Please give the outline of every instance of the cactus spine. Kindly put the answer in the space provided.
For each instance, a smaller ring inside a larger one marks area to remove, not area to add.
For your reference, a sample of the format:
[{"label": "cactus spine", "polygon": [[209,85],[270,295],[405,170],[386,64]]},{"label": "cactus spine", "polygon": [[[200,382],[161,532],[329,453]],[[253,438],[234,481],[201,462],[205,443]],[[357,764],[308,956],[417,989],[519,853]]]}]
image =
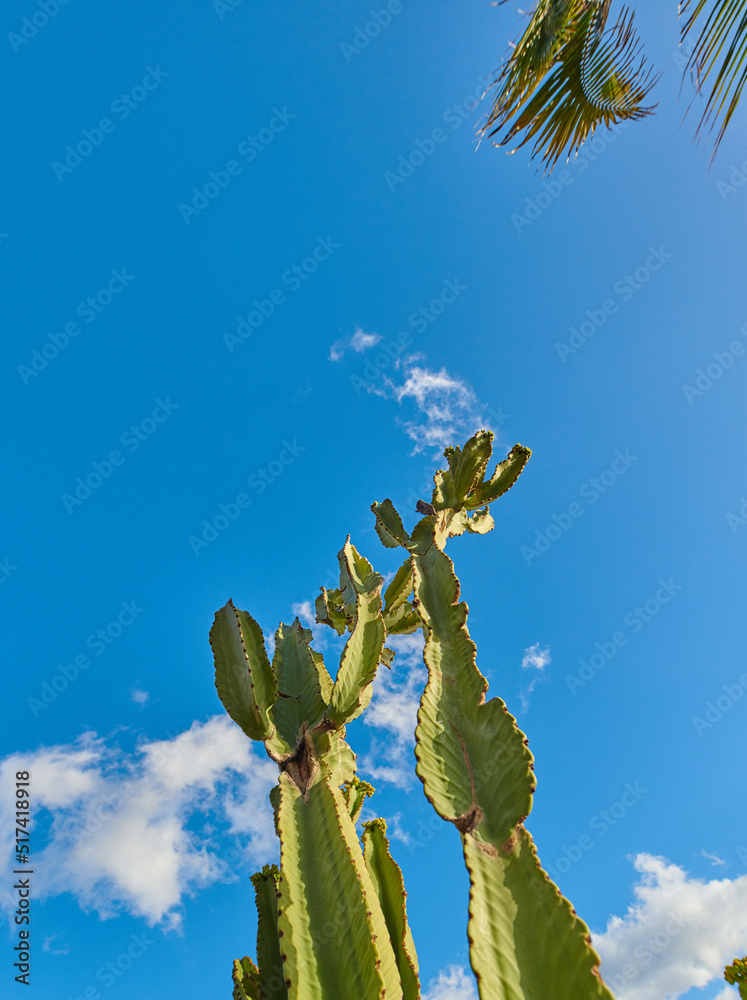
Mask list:
[{"label": "cactus spine", "polygon": [[366,710],[379,663],[390,664],[394,653],[385,647],[386,636],[423,630],[428,681],[423,692],[416,731],[416,771],[436,812],[458,829],[470,880],[469,927],[470,958],[482,1000],[614,1000],[601,978],[587,928],[542,869],[531,837],[524,827],[536,785],[527,740],[500,698],[485,699],[488,683],[476,667],[475,648],[467,629],[467,605],[459,600],[459,584],[444,546],[450,537],[467,532],[483,534],[495,526],[488,507],[514,484],[529,459],[529,450],[517,445],[486,479],[493,434],[481,430],[461,448],[446,449],[448,468],[437,473],[431,504],[417,504],[423,516],[409,535],[390,500],[373,504],[377,534],[387,548],[403,547],[407,557],[382,596],[382,578],[347,540],[340,554],[340,588],[322,591],[316,603],[317,621],[348,637],[334,681],[299,620],[278,627],[273,661],[269,661],[258,623],[230,602],[217,613],[210,637],[215,660],[217,690],[228,713],[251,739],[261,741],[279,769],[279,781],[271,796],[281,848],[281,868],[267,867],[253,877],[258,914],[257,965],[247,957],[234,963],[234,1000],[416,1000],[420,995],[417,957],[407,918],[403,877],[390,853],[383,819],[365,823],[361,839],[355,828],[363,803],[374,790],[356,776],[356,759],[345,739],[345,725]]}]

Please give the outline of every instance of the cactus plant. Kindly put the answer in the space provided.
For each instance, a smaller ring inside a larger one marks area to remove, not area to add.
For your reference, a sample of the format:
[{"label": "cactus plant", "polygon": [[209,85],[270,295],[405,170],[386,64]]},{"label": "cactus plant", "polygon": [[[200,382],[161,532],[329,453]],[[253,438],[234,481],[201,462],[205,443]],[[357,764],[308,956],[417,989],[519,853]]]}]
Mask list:
[{"label": "cactus plant", "polygon": [[428,678],[422,696],[415,735],[416,772],[435,811],[458,830],[470,883],[468,940],[481,1000],[614,1000],[601,978],[588,929],[541,867],[532,838],[524,827],[535,789],[534,766],[527,740],[501,698],[486,700],[487,682],[476,666],[475,647],[467,629],[467,608],[445,546],[450,536],[491,531],[494,524],[488,508],[516,482],[531,452],[517,444],[487,479],[493,434],[481,430],[462,447],[446,449],[447,468],[436,473],[431,501],[417,503],[421,519],[409,534],[390,500],[372,504],[377,534],[385,547],[405,549],[404,562],[382,595],[382,578],[347,539],[339,554],[340,587],[323,589],[316,603],[316,621],[348,636],[334,680],[298,619],[277,629],[272,663],[268,658],[259,624],[229,601],[217,614],[210,634],[218,693],[229,715],[278,765],[279,779],[270,796],[280,843],[280,867],[268,866],[253,877],[258,915],[257,961],[246,957],[234,963],[234,1000],[416,1000],[420,995],[417,955],[408,923],[402,874],[390,852],[383,819],[368,821],[359,837],[356,826],[363,804],[374,790],[356,776],[356,758],[345,739],[345,726],[366,710],[379,664],[390,664],[395,653],[385,646],[386,636],[423,630]]},{"label": "cactus plant", "polygon": [[735,959],[731,965],[727,966],[724,972],[724,978],[727,983],[738,986],[740,996],[743,1000],[747,1000],[747,955],[742,959]]}]

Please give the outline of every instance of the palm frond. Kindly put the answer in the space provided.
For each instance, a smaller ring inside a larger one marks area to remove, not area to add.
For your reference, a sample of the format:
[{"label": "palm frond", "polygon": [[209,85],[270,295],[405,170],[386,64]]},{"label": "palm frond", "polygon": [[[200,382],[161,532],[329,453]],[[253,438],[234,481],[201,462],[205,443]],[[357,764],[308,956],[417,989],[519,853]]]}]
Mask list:
[{"label": "palm frond", "polygon": [[633,25],[633,14],[624,9],[614,27],[605,31],[611,0],[540,0],[525,32],[495,83],[500,87],[487,122],[482,131],[492,137],[507,127],[506,133],[495,144],[506,145],[522,132],[519,147],[536,137],[531,157],[541,154],[549,171],[566,150],[568,158],[600,124],[611,125],[621,120],[641,118],[653,112],[653,107],[644,107],[644,101],[655,80],[647,69]]},{"label": "palm frond", "polygon": [[[691,54],[685,72],[690,72],[697,92],[701,91],[709,77],[715,78],[696,132],[699,139],[705,131],[709,135],[717,128],[714,143],[714,156],[736,108],[747,80],[747,2],[743,0],[716,0],[711,5]],[[686,15],[682,30],[683,42],[710,5],[710,0],[685,0],[680,6],[680,15]]]}]

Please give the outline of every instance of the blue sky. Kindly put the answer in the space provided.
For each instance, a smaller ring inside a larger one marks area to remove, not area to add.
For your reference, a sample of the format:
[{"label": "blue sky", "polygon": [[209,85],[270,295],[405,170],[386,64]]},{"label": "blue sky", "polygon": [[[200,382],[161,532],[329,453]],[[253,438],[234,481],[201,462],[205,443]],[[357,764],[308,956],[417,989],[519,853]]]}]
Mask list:
[{"label": "blue sky", "polygon": [[[6,421],[1,588],[7,693],[2,703],[3,864],[9,863],[8,812],[15,769],[30,766],[34,804],[33,996],[141,996],[229,996],[232,958],[254,951],[250,873],[276,854],[265,798],[274,772],[224,716],[214,690],[207,634],[215,611],[231,596],[271,633],[330,584],[346,534],[385,573],[397,565],[375,536],[369,504],[389,496],[411,520],[444,448],[484,425],[495,431],[498,458],[518,440],[534,452],[519,485],[496,506],[496,531],[451,542],[482,671],[529,736],[539,784],[529,825],[541,857],[595,934],[606,978],[622,977],[617,1000],[722,999],[737,995],[719,979],[722,963],[747,950],[747,820],[742,800],[747,674],[743,637],[747,532],[745,413],[747,310],[744,303],[745,113],[736,116],[710,171],[709,150],[692,143],[698,102],[684,124],[675,5],[638,11],[638,29],[660,77],[657,116],[597,138],[546,183],[524,149],[509,157],[474,135],[488,102],[475,103],[522,22],[512,6],[394,3],[380,32],[365,27],[383,6],[193,0],[102,9],[88,0],[41,3],[6,4],[1,75],[6,93],[0,253],[8,331],[1,374]],[[456,834],[436,821],[415,777],[410,735],[424,672],[417,648],[404,642],[391,675],[380,677],[369,717],[348,731],[403,869],[428,1000],[473,1000],[465,936],[467,885]]]}]

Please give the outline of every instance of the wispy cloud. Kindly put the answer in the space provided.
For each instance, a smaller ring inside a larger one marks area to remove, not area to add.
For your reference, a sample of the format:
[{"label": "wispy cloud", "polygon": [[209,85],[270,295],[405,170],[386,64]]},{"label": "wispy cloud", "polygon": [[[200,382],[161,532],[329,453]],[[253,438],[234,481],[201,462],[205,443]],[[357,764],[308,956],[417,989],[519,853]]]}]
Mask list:
[{"label": "wispy cloud", "polygon": [[641,853],[634,858],[635,867],[642,877],[634,887],[635,900],[624,917],[611,917],[604,933],[594,936],[594,945],[602,957],[601,973],[619,1000],[676,1000],[694,987],[703,987],[722,977],[724,966],[743,951],[747,933],[747,874],[738,878],[706,881],[691,878],[685,870],[661,857]]},{"label": "wispy cloud", "polygon": [[56,946],[55,941],[59,940],[59,935],[54,934],[43,939],[43,951],[56,955],[63,955],[69,953],[69,945],[62,943]]},{"label": "wispy cloud", "polygon": [[377,345],[382,339],[378,333],[366,333],[361,328],[357,328],[351,338],[341,338],[335,341],[330,347],[329,359],[334,362],[340,361],[348,348],[358,353],[362,353],[366,350]]},{"label": "wispy cloud", "polygon": [[398,841],[408,846],[412,843],[413,839],[412,835],[402,826],[402,816],[400,812],[397,813],[387,818],[387,831],[390,839]]},{"label": "wispy cloud", "polygon": [[474,978],[471,974],[467,973],[462,966],[451,965],[446,969],[441,971],[438,976],[430,981],[427,989],[423,996],[423,1000],[477,1000],[477,991]]},{"label": "wispy cloud", "polygon": [[372,700],[363,717],[364,724],[383,731],[387,736],[381,740],[373,739],[370,752],[361,762],[361,769],[375,780],[388,782],[402,788],[410,787],[414,780],[414,761],[412,749],[414,745],[414,733],[417,722],[417,712],[423,687],[427,678],[427,673],[422,660],[423,639],[421,634],[387,637],[387,645],[396,650],[397,654],[390,670],[380,667],[375,680]]},{"label": "wispy cloud", "polygon": [[[313,649],[326,654],[329,644],[330,630],[316,623],[316,609],[310,600],[300,602],[292,603],[292,612],[304,627],[310,629],[313,635]],[[327,664],[333,675],[335,674],[335,667]]]},{"label": "wispy cloud", "polygon": [[416,412],[411,419],[399,418],[398,423],[414,443],[414,453],[432,449],[438,454],[447,446],[461,443],[477,430],[486,425],[485,406],[479,404],[473,389],[465,381],[448,373],[445,368],[435,371],[420,366],[406,367],[404,384],[397,386],[389,379],[384,380],[397,402],[405,407],[414,406]]},{"label": "wispy cloud", "polygon": [[131,692],[130,699],[142,709],[150,700],[150,693],[143,690],[136,689]]},{"label": "wispy cloud", "polygon": [[292,612],[306,628],[317,628],[315,620],[315,610],[310,601],[306,600],[301,602],[296,602],[292,604]]},{"label": "wispy cloud", "polygon": [[524,650],[521,666],[523,670],[535,670],[540,672],[531,680],[528,686],[519,693],[524,711],[528,710],[530,697],[537,684],[545,678],[544,668],[551,663],[549,647],[537,643]]},{"label": "wispy cloud", "polygon": [[[31,770],[38,821],[46,813],[51,825],[35,855],[37,899],[71,893],[85,912],[96,911],[104,919],[123,911],[167,927],[179,927],[184,896],[214,881],[234,879],[231,868],[220,858],[214,824],[218,823],[244,843],[249,862],[261,864],[275,857],[276,845],[268,793],[278,776],[275,764],[257,755],[240,729],[225,716],[217,716],[169,739],[143,742],[130,754],[111,741],[88,732],[73,744],[41,748],[31,753],[6,757],[0,764],[0,801],[10,803],[15,770],[22,768]],[[12,827],[5,817],[0,842],[0,869],[12,869],[13,844]]]},{"label": "wispy cloud", "polygon": [[704,849],[699,852],[699,856],[701,856],[710,861],[713,866],[727,867],[727,862],[723,859],[714,854],[710,853]]},{"label": "wispy cloud", "polygon": [[544,670],[545,666],[551,663],[551,659],[549,653],[549,647],[545,646],[543,647],[538,642],[525,650],[521,665],[523,669],[531,669]]}]

